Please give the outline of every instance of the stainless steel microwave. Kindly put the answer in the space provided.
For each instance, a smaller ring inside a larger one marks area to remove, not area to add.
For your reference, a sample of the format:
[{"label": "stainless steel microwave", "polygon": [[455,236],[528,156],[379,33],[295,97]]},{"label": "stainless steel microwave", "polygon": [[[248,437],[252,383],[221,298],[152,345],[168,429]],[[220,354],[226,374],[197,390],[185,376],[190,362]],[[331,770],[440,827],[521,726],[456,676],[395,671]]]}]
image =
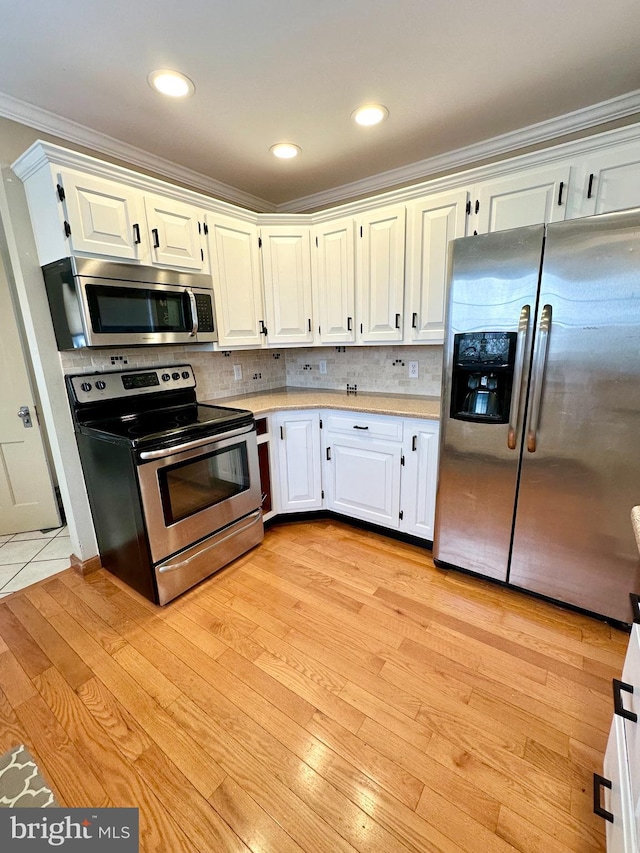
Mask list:
[{"label": "stainless steel microwave", "polygon": [[69,350],[85,347],[99,347],[157,345],[209,342],[217,340],[211,277],[206,275],[90,259],[69,257],[46,265],[42,268],[58,349]]}]

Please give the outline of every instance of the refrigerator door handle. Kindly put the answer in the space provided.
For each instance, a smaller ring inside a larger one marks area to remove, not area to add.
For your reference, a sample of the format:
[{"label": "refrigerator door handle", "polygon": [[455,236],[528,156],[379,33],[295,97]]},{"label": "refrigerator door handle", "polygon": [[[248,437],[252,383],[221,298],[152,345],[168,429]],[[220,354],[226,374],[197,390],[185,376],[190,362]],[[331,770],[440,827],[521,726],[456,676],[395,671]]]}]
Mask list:
[{"label": "refrigerator door handle", "polygon": [[507,444],[509,450],[515,450],[517,442],[517,429],[522,391],[522,382],[524,366],[524,355],[530,319],[530,305],[524,305],[521,310],[518,328],[514,366],[513,390],[510,409]]},{"label": "refrigerator door handle", "polygon": [[549,341],[549,335],[552,317],[552,307],[549,303],[543,306],[539,324],[536,345],[537,352],[534,363],[532,382],[532,392],[529,412],[527,434],[527,450],[532,453],[536,451],[537,443],[537,434],[544,378]]}]

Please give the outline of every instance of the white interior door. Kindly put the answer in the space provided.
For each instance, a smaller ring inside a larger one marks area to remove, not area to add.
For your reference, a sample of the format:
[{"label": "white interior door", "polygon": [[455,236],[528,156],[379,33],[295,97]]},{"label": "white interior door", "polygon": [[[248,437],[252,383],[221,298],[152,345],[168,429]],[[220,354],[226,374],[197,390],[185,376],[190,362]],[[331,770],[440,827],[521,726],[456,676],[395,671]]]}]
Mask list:
[{"label": "white interior door", "polygon": [[[5,269],[0,260],[0,316],[2,320],[0,335],[0,535],[57,527],[61,522],[39,424],[36,415],[35,406]],[[23,407],[28,407],[31,425],[27,427],[17,412]]]}]

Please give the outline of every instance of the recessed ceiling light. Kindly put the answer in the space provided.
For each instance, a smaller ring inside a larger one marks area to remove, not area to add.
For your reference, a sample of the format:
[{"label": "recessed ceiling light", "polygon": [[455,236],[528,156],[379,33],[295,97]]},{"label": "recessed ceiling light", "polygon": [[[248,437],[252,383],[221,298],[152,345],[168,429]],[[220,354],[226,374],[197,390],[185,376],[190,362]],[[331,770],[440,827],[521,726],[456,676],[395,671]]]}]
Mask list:
[{"label": "recessed ceiling light", "polygon": [[281,159],[288,159],[295,158],[301,151],[299,146],[289,143],[279,143],[272,146],[270,150],[273,155]]},{"label": "recessed ceiling light", "polygon": [[356,123],[365,126],[369,126],[377,124],[384,120],[388,116],[389,112],[385,105],[369,104],[359,108],[352,113],[352,117]]},{"label": "recessed ceiling light", "polygon": [[171,97],[178,98],[189,96],[193,94],[195,90],[195,85],[189,78],[178,72],[164,69],[154,71],[149,75],[148,82],[154,89],[163,94]]}]

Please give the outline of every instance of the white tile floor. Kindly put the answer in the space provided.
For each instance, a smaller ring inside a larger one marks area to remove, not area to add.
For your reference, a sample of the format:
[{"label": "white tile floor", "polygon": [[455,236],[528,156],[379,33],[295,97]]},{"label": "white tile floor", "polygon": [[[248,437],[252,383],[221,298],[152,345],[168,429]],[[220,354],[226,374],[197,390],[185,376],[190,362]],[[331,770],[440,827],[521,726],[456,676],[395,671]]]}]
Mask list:
[{"label": "white tile floor", "polygon": [[72,549],[66,525],[65,527],[43,531],[36,531],[0,536],[0,599],[27,586],[61,571],[69,567]]}]

